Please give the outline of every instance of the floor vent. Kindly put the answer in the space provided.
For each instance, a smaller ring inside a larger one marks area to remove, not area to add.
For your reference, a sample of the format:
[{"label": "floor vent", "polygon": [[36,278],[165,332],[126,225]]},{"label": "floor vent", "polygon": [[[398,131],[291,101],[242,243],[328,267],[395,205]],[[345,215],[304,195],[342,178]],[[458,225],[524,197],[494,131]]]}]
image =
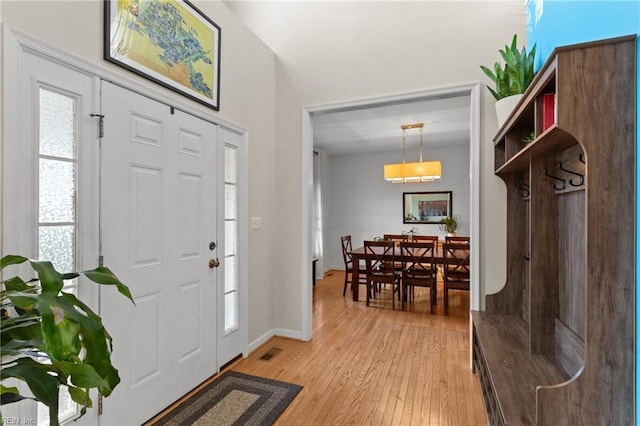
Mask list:
[{"label": "floor vent", "polygon": [[275,348],[273,348],[269,349],[265,354],[260,357],[260,360],[268,361],[270,360],[280,352],[282,351],[282,349],[273,347]]}]

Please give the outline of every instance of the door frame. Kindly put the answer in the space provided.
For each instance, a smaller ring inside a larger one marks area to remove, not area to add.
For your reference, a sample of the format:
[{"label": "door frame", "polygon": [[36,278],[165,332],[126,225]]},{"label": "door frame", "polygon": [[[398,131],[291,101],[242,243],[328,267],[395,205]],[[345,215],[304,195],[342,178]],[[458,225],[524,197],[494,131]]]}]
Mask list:
[{"label": "door frame", "polygon": [[302,233],[301,281],[302,287],[302,340],[310,340],[312,335],[312,292],[308,282],[308,276],[311,269],[312,241],[311,228],[313,212],[311,206],[313,190],[313,127],[312,114],[317,113],[329,113],[353,109],[369,108],[383,105],[403,103],[434,98],[457,96],[470,96],[470,125],[469,138],[470,160],[470,238],[475,242],[472,247],[471,262],[470,309],[480,310],[480,290],[479,249],[481,245],[480,224],[480,107],[480,82],[442,88],[417,91],[350,101],[338,102],[304,107],[302,114],[302,190],[302,229],[307,231]]},{"label": "door frame", "polygon": [[[242,263],[238,270],[244,270],[248,263],[247,205],[248,201],[247,160],[248,130],[213,114],[212,110],[185,100],[176,95],[172,96],[151,83],[87,59],[4,23],[1,29],[3,37],[2,83],[22,81],[23,71],[21,64],[23,53],[28,52],[49,61],[63,65],[71,70],[83,73],[107,81],[218,126],[239,135],[239,150],[238,165],[239,169],[238,200],[238,228],[243,231],[238,233],[238,256]],[[7,172],[3,168],[4,158],[13,148],[5,141],[25,139],[19,88],[20,84],[3,84],[2,105],[2,139],[3,159],[0,163],[0,175]],[[3,230],[0,245],[3,253],[9,251],[19,253],[24,252],[24,248],[29,246],[33,243],[20,238],[21,230],[30,225],[21,223],[10,229],[6,226],[7,219],[16,216],[11,213],[8,203],[3,202],[0,212],[0,225]],[[241,303],[244,307],[240,319],[248,330],[248,275],[244,273],[239,276],[239,284],[241,291]],[[18,199],[19,189],[4,187],[3,192],[3,200]],[[18,410],[18,415],[24,417],[29,415],[22,412],[22,404],[13,404],[9,407]],[[86,301],[92,308],[97,306],[98,295]],[[248,355],[248,342],[244,339],[242,355]],[[219,279],[224,280],[224,276],[219,275]]]}]

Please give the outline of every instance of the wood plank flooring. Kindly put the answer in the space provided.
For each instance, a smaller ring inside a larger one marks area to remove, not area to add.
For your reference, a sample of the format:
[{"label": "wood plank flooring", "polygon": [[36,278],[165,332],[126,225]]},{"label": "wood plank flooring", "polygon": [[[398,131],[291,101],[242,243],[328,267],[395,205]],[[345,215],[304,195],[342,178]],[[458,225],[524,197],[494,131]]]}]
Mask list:
[{"label": "wood plank flooring", "polygon": [[[349,291],[342,297],[344,271],[329,271],[323,280],[318,280],[313,292],[313,338],[309,343],[275,336],[244,359],[236,360],[227,369],[294,383],[305,386],[277,421],[277,425],[404,425],[458,426],[488,424],[477,378],[470,370],[469,345],[469,293],[462,291],[450,292],[449,316],[443,316],[441,287],[438,293],[438,307],[436,315],[429,314],[428,289],[416,289],[415,301],[405,311],[391,310],[390,287],[366,308],[364,287],[360,291],[360,302],[352,302]],[[268,361],[259,359],[272,348],[282,349]]]}]

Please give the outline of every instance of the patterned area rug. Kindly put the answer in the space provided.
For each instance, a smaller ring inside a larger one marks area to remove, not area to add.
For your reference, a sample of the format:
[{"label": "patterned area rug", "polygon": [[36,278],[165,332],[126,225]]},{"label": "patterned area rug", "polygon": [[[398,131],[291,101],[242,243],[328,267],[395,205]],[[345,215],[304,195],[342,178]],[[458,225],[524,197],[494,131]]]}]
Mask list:
[{"label": "patterned area rug", "polygon": [[155,425],[197,425],[201,426],[244,425],[272,425],[303,387],[298,385],[249,375],[232,371],[224,373],[155,423]]}]

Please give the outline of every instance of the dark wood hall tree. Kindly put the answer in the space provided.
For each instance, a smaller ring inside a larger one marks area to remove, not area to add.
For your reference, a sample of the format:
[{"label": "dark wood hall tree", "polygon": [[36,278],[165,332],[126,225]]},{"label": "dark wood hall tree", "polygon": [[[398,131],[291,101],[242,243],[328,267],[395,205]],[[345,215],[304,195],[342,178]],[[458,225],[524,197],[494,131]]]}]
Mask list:
[{"label": "dark wood hall tree", "polygon": [[[505,286],[501,291],[486,298],[486,311],[473,311],[473,368],[479,376],[491,424],[501,425],[629,425],[634,423],[634,395],[635,203],[636,39],[634,35],[562,47],[555,49],[495,138],[495,173],[504,180],[507,188],[507,273]],[[549,100],[553,101],[551,118],[549,112]],[[523,141],[533,133],[533,142]]]}]

